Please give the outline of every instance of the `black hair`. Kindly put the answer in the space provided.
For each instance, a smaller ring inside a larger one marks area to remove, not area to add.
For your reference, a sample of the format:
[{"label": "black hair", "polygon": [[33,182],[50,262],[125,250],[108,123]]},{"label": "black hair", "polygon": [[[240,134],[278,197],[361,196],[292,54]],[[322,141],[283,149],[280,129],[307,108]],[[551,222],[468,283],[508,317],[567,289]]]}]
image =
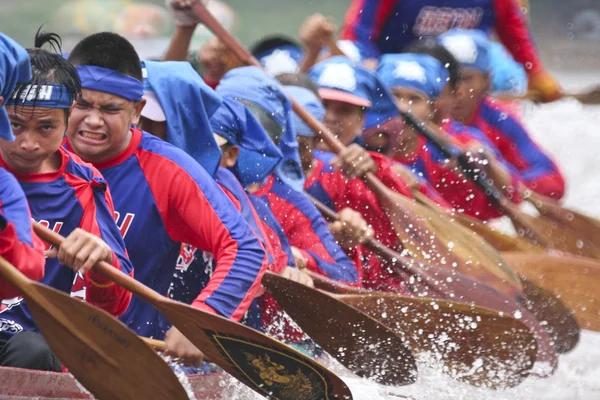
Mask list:
[{"label": "black hair", "polygon": [[[81,81],[75,69],[61,54],[61,48],[62,42],[60,36],[54,33],[46,32],[42,31],[40,26],[35,36],[34,43],[34,47],[27,50],[29,54],[32,74],[32,79],[27,82],[22,82],[18,84],[12,96],[18,99],[29,94],[29,91],[33,90],[32,85],[38,85],[38,88],[44,85],[50,84],[63,85],[70,96],[76,101],[81,94]],[[48,51],[41,48],[45,45],[51,47],[53,51]],[[68,117],[68,109],[65,109],[66,114]],[[32,97],[36,99],[37,95]]]},{"label": "black hair", "polygon": [[69,62],[75,66],[84,65],[95,66],[114,70],[137,79],[141,82],[143,82],[141,63],[138,55],[132,44],[125,38],[117,34],[110,32],[100,32],[86,37],[79,42],[71,52],[68,58]]},{"label": "black hair", "polygon": [[284,73],[274,77],[284,86],[296,86],[304,88],[310,90],[320,101],[321,99],[319,94],[317,85],[314,82],[307,74],[303,73]]},{"label": "black hair", "polygon": [[409,44],[404,50],[405,53],[410,53],[427,54],[437,59],[447,70],[449,74],[449,82],[453,90],[455,89],[459,79],[459,71],[460,65],[452,53],[436,40],[432,38],[426,38],[424,39],[418,39]]},{"label": "black hair", "polygon": [[299,48],[303,48],[299,43],[292,38],[283,35],[274,35],[268,36],[258,41],[251,46],[250,51],[254,56],[260,55],[260,54],[275,48],[287,45],[291,45]]}]

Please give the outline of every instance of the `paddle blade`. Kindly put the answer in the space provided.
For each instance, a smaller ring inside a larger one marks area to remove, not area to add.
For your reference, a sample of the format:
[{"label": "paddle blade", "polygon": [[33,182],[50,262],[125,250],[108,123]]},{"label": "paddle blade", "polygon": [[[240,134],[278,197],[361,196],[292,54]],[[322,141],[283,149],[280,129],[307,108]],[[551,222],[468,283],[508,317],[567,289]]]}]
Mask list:
[{"label": "paddle blade", "polygon": [[166,318],[214,363],[261,395],[277,399],[304,400],[341,399],[353,399],[350,390],[340,378],[327,369],[311,359],[283,344],[257,331],[219,316],[196,309],[188,305],[166,299],[154,304]]},{"label": "paddle blade", "polygon": [[395,333],[372,318],[324,293],[273,274],[264,274],[263,284],[280,305],[302,329],[326,351],[357,375],[374,380],[385,385],[407,385],[416,382],[417,372],[414,358],[404,342]]},{"label": "paddle blade", "polygon": [[532,257],[526,254],[518,253],[504,253],[512,268],[524,275],[529,281],[543,288],[558,297],[562,303],[572,311],[576,320],[581,328],[600,332],[600,291],[600,264],[597,260],[567,255],[560,256],[547,253]]},{"label": "paddle blade", "polygon": [[335,297],[340,300],[387,324],[408,340],[413,350],[420,353],[429,352],[435,359],[445,363],[444,371],[459,380],[478,386],[497,389],[518,386],[528,375],[528,371],[533,367],[537,350],[536,342],[531,332],[525,325],[513,318],[495,311],[462,303],[422,298],[410,298],[391,293],[373,293],[359,295],[339,295]]},{"label": "paddle blade", "polygon": [[188,396],[171,369],[158,355],[122,323],[104,311],[88,304],[74,299],[62,292],[38,283],[32,283],[25,297],[27,305],[47,343],[63,363],[82,385],[99,399],[148,399],[152,398],[175,399],[188,399]]}]

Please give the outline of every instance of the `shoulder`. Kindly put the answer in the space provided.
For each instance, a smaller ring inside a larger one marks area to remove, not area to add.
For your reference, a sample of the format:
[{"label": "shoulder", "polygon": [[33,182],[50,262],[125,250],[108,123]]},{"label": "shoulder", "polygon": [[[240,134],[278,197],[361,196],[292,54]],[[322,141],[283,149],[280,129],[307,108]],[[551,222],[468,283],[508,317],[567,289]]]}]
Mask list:
[{"label": "shoulder", "polygon": [[336,155],[334,153],[318,150],[314,150],[313,156],[316,162],[322,165],[322,173],[331,173],[336,170],[331,166],[331,162],[335,159]]},{"label": "shoulder", "polygon": [[89,182],[93,180],[94,177],[98,178],[102,178],[102,176],[98,169],[91,164],[84,161],[78,156],[76,154],[69,151],[62,146],[59,150],[61,153],[69,158],[67,169],[67,173],[68,172],[76,176]]}]

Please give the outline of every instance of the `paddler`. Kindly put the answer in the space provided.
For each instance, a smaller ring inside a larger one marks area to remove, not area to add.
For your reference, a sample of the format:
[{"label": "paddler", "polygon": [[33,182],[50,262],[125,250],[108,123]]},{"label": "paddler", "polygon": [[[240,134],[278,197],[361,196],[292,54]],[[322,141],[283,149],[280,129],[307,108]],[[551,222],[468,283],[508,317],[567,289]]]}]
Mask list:
[{"label": "paddler", "polygon": [[481,31],[452,30],[439,37],[440,43],[450,51],[461,64],[460,80],[457,87],[455,104],[452,110],[452,117],[465,125],[476,128],[483,132],[499,151],[505,160],[517,169],[520,179],[532,190],[540,194],[557,199],[561,198],[565,191],[564,179],[558,167],[551,159],[532,139],[525,128],[507,107],[489,96],[490,78],[488,51],[489,41]]},{"label": "paddler", "polygon": [[357,284],[359,279],[353,264],[338,245],[328,229],[324,219],[312,203],[303,193],[304,177],[291,117],[291,104],[277,81],[255,67],[241,67],[227,73],[217,88],[217,92],[225,98],[234,99],[245,104],[283,154],[283,159],[268,178],[260,183],[253,193],[267,202],[284,231],[291,244],[296,266],[300,268],[306,268],[336,280]]},{"label": "paddler", "polygon": [[[43,277],[45,261],[43,252],[44,244],[32,231],[30,210],[23,192],[15,178],[4,168],[0,168],[0,255],[31,279],[38,280]],[[11,124],[5,106],[15,87],[20,82],[28,82],[31,78],[31,70],[28,52],[7,36],[0,32],[0,140],[5,141],[14,141],[14,136],[11,130]],[[0,278],[0,300],[12,298],[18,296],[18,291]]]},{"label": "paddler", "polygon": [[[242,317],[258,291],[260,280],[267,264],[267,258],[261,244],[237,210],[207,172],[186,152],[154,136],[132,127],[139,123],[141,112],[146,102],[143,98],[143,78],[140,60],[132,45],[121,36],[106,32],[88,36],[78,43],[69,56],[69,60],[76,68],[82,80],[82,93],[71,116],[66,145],[84,159],[98,167],[107,180],[114,194],[117,219],[132,261],[136,267],[136,279],[160,293],[167,293],[182,243],[187,243],[212,254],[216,264],[214,274],[191,305],[202,310],[235,320]],[[134,297],[128,311],[120,318],[138,334],[161,339],[158,310]],[[200,365],[204,355],[173,326],[166,334],[167,354],[180,358],[187,364]],[[211,129],[199,125],[196,129]]]},{"label": "paddler", "polygon": [[[479,187],[465,176],[462,171],[433,145],[415,131],[412,126],[406,124],[388,136],[387,154],[396,161],[408,166],[424,178],[459,212],[464,212],[471,216],[484,220],[500,216],[500,212]],[[386,54],[381,58],[377,72],[380,78],[394,96],[399,107],[410,113],[427,124],[433,123],[436,113],[434,107],[448,84],[449,76],[445,67],[436,59],[426,54]],[[498,186],[506,189],[508,195],[513,193],[515,184],[509,172],[497,173],[496,169],[491,169],[482,156],[484,146],[475,137],[471,136],[467,142],[471,153],[473,169],[485,171]],[[371,130],[365,133],[365,142],[369,143],[378,131]],[[466,130],[461,130],[461,139],[467,136]],[[488,149],[494,146],[486,141]],[[459,137],[455,130],[453,138]]]},{"label": "paddler", "polygon": [[384,54],[405,52],[405,47],[415,39],[438,36],[454,28],[469,30],[476,29],[488,33],[494,32],[517,62],[524,66],[529,78],[529,89],[539,92],[542,96],[543,101],[552,101],[560,98],[562,92],[560,86],[553,76],[545,69],[538,55],[526,18],[515,0],[459,0],[450,2],[446,0],[421,0],[405,1],[369,0],[353,0],[346,14],[340,38],[352,41],[365,60],[377,59]]},{"label": "paddler", "polygon": [[[128,259],[123,240],[115,223],[112,199],[105,180],[96,169],[62,147],[63,138],[75,103],[81,94],[81,83],[76,71],[60,54],[60,39],[57,35],[38,31],[33,49],[28,50],[33,73],[30,81],[19,83],[7,100],[7,110],[15,137],[14,141],[0,140],[0,165],[15,175],[29,202],[33,219],[67,238],[58,250],[48,247],[44,276],[40,282],[69,294],[77,273],[83,276],[86,286],[86,301],[116,316],[123,314],[130,303],[131,293],[115,284],[92,268],[98,261],[105,261],[115,268],[132,276],[132,264]],[[33,317],[23,299],[18,298],[3,306],[0,317],[0,365],[58,372],[62,370],[62,365],[39,333]],[[59,52],[53,53],[40,49],[47,43]]]}]

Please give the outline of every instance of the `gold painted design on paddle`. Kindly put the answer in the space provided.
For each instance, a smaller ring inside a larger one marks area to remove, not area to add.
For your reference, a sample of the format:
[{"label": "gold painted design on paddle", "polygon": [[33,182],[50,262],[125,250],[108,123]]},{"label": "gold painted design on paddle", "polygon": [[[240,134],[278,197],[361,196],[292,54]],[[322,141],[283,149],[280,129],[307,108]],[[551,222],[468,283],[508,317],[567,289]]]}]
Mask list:
[{"label": "gold painted design on paddle", "polygon": [[254,367],[265,384],[272,387],[275,382],[286,386],[281,394],[285,397],[292,396],[310,396],[313,389],[311,382],[301,371],[293,375],[288,372],[284,366],[271,361],[269,355],[265,353],[264,357],[255,355],[250,353],[244,352],[245,357]]}]

